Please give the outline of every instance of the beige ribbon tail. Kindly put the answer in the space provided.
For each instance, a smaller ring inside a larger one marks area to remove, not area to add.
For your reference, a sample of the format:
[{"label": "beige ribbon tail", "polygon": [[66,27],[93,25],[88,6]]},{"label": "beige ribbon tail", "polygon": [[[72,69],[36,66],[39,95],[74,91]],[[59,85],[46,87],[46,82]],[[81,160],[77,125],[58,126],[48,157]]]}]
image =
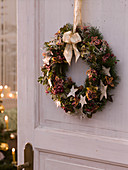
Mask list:
[{"label": "beige ribbon tail", "polygon": [[72,50],[73,48],[71,44],[66,44],[65,50],[64,51],[64,55],[66,59],[66,60],[70,66],[71,63],[72,55]]},{"label": "beige ribbon tail", "polygon": [[80,52],[78,50],[76,45],[74,44],[73,43],[73,47],[75,55],[75,62],[77,62],[80,56]]}]

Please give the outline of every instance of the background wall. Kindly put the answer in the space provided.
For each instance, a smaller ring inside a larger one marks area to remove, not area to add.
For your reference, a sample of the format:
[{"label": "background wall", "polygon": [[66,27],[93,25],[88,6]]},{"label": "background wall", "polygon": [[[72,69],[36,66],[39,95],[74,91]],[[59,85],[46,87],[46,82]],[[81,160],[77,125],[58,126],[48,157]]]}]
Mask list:
[{"label": "background wall", "polygon": [[13,91],[16,91],[17,87],[17,52],[16,47],[17,43],[16,28],[16,0],[0,0],[0,38],[1,36],[0,43],[0,84],[10,86]]}]

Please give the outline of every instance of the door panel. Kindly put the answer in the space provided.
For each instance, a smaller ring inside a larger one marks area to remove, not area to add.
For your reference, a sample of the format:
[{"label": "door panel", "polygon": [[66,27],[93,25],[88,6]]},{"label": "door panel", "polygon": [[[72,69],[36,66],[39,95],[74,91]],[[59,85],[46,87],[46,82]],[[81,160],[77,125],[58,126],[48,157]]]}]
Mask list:
[{"label": "door panel", "polygon": [[[40,75],[40,67],[42,63],[41,48],[44,42],[49,40],[60,27],[69,22],[73,24],[73,10],[74,0],[18,0],[18,88],[19,94],[18,105],[18,129],[19,163],[23,163],[23,150],[25,143],[30,142],[34,146],[35,160],[35,170],[65,170],[69,169],[86,170],[93,170],[97,169],[102,170],[125,170],[128,165],[127,152],[128,154],[128,115],[127,110],[128,92],[127,85],[128,79],[127,75],[128,69],[127,65],[128,57],[127,59],[128,47],[127,39],[128,31],[128,1],[122,0],[95,0],[83,0],[83,9],[82,7],[83,22],[85,22],[98,27],[103,34],[105,38],[112,47],[117,58],[121,60],[117,67],[121,78],[121,82],[113,93],[114,93],[114,102],[108,104],[104,110],[94,115],[92,119],[86,118],[82,120],[78,117],[70,116],[64,112],[61,108],[57,108],[50,96],[45,94],[43,86],[37,83],[38,76]],[[73,60],[73,62],[68,74],[72,76],[77,83],[83,83],[88,66],[83,64],[80,59],[76,65]],[[81,70],[81,64],[83,68]]]},{"label": "door panel", "polygon": [[115,164],[119,163],[119,164],[127,166],[127,162],[128,162],[127,158],[128,148],[128,142],[124,140],[117,139],[104,137],[91,135],[83,134],[79,134],[76,132],[63,131],[58,129],[44,128],[36,128],[34,136],[34,144],[37,149],[43,148],[45,150],[49,150],[60,153],[63,153],[67,155],[73,155],[79,157],[84,157],[91,158],[94,160],[112,162]]},{"label": "door panel", "polygon": [[40,157],[40,161],[39,170],[43,170],[41,169],[48,170],[61,170],[59,169],[66,170],[125,170],[128,168],[116,166],[107,164],[108,163],[101,163],[97,161],[97,162],[87,160],[76,158],[74,158],[70,156],[69,157],[61,155],[45,153],[41,151],[39,153]]},{"label": "door panel", "polygon": [[[41,94],[43,93],[40,99],[41,104],[40,113],[40,123],[42,126],[46,126],[54,128],[60,128],[70,130],[82,131],[90,134],[90,133],[98,135],[98,134],[107,136],[112,137],[123,138],[128,139],[128,127],[127,129],[128,115],[125,111],[127,107],[128,96],[123,95],[127,89],[122,89],[121,87],[123,82],[122,82],[113,93],[114,95],[114,103],[107,104],[106,109],[102,112],[97,113],[99,114],[94,115],[91,120],[86,119],[81,121],[79,118],[66,115],[61,108],[58,109],[53,101],[49,95],[45,94],[45,90],[41,86]],[[104,1],[99,0],[95,2],[92,0],[88,1],[83,0],[83,22],[88,22],[95,26],[99,27],[105,38],[113,48],[115,54],[119,58],[121,58],[121,64],[123,61],[124,67],[123,69],[124,75],[128,70],[126,72],[127,67],[125,61],[122,60],[125,55],[127,55],[126,49],[122,46],[123,50],[120,50],[121,42],[126,45],[126,35],[128,35],[128,24],[126,15],[128,15],[125,11],[128,10],[126,4],[127,2],[121,0],[117,2],[115,0],[111,2],[110,0]],[[66,23],[66,21],[72,23],[73,18],[72,14],[73,12],[73,8],[70,1],[53,1],[50,4],[50,0],[46,1],[42,0],[46,3],[45,8],[43,3],[41,3],[42,7],[40,6],[44,13],[46,17],[41,20],[42,26],[40,29],[41,30],[41,34],[45,35],[44,38],[41,35],[41,42],[40,47],[46,41],[50,39],[58,29]],[[86,76],[85,74],[88,67],[86,64],[84,69],[80,71],[85,73],[80,76],[79,71],[81,68],[82,61],[80,59],[76,65],[73,61],[73,67],[70,72],[73,78],[78,82],[84,80]],[[66,9],[66,13],[59,14],[62,10],[62,3],[64,9]],[[114,4],[118,4],[114,9],[114,11],[112,7]],[[122,18],[119,25],[116,21],[120,20]],[[70,3],[66,6],[64,6],[66,2]],[[48,11],[52,9],[52,15]],[[48,21],[53,21],[54,19],[54,24]],[[54,27],[51,30],[51,25]],[[59,7],[57,8],[56,3]],[[58,14],[56,9],[58,9]],[[122,24],[124,26],[122,29]],[[122,71],[120,69],[119,73]],[[82,66],[84,67],[84,63]],[[122,33],[119,32],[122,31]],[[123,75],[120,76],[123,77]]]}]

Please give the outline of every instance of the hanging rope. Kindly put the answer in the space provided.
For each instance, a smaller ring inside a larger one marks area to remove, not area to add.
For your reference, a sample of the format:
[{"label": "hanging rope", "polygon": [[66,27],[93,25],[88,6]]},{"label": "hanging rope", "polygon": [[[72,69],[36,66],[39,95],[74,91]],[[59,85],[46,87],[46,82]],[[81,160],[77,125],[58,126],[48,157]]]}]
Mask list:
[{"label": "hanging rope", "polygon": [[74,33],[76,31],[76,27],[79,25],[82,25],[82,17],[81,12],[82,4],[82,0],[74,0],[74,18],[73,31]]}]

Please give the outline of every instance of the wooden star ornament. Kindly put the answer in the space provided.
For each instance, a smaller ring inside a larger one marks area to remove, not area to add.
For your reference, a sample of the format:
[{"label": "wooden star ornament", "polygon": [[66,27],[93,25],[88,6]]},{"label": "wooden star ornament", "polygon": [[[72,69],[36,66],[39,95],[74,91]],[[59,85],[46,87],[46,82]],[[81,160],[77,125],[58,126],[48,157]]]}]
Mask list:
[{"label": "wooden star ornament", "polygon": [[46,64],[49,65],[49,60],[50,62],[51,57],[47,56],[43,59],[44,65]]},{"label": "wooden star ornament", "polygon": [[81,106],[83,107],[84,104],[88,104],[87,103],[85,99],[86,96],[82,97],[84,96],[81,96],[80,99]]},{"label": "wooden star ornament", "polygon": [[104,96],[106,100],[107,98],[107,87],[109,86],[104,86],[103,82],[101,80],[100,82],[100,89],[101,91],[100,102],[103,98]]},{"label": "wooden star ornament", "polygon": [[70,92],[67,96],[67,97],[72,96],[76,97],[75,96],[75,92],[79,89],[75,89],[73,85]]},{"label": "wooden star ornament", "polygon": [[103,72],[104,70],[105,75],[111,76],[110,73],[110,68],[105,68],[107,67],[102,66]]}]

